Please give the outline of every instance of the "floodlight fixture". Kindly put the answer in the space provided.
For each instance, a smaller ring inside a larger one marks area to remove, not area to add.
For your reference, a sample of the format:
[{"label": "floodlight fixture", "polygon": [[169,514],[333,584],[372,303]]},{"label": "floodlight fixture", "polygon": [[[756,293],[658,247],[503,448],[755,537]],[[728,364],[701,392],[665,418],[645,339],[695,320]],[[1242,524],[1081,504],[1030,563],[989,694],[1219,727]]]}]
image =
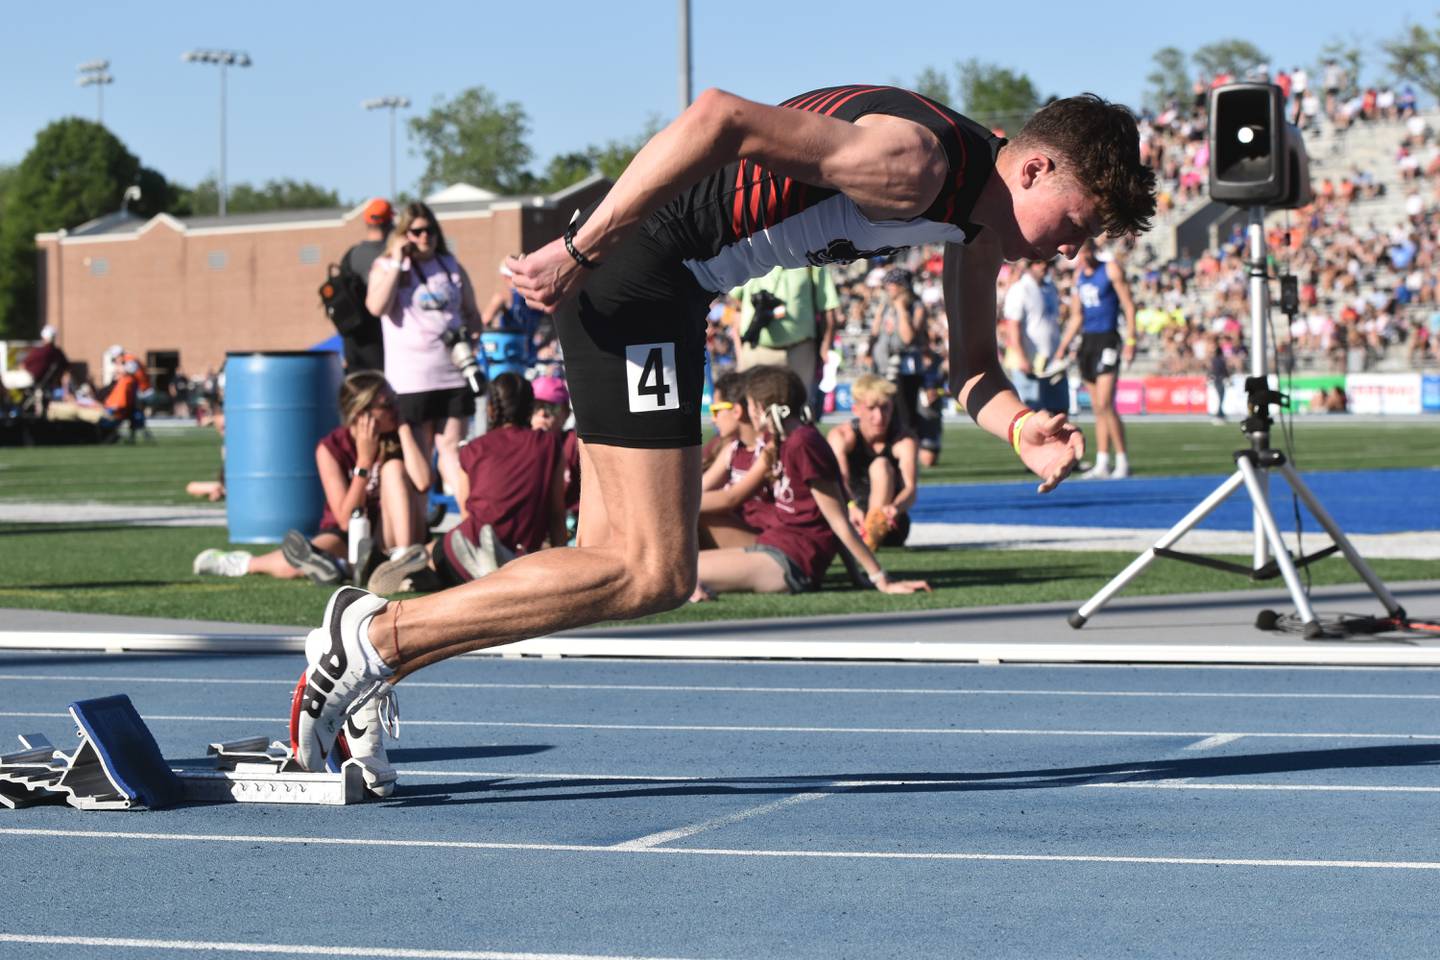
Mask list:
[{"label": "floodlight fixture", "polygon": [[218,192],[218,211],[221,218],[227,215],[226,144],[226,73],[228,67],[251,67],[252,61],[248,54],[240,51],[213,49],[189,50],[180,56],[183,62],[218,65],[220,69],[220,158]]},{"label": "floodlight fixture", "polygon": [[388,109],[390,113],[390,164],[389,197],[393,202],[396,194],[396,111],[410,107],[411,102],[408,97],[396,95],[388,95],[362,101],[362,108],[368,111],[383,109]]},{"label": "floodlight fixture", "polygon": [[108,72],[110,64],[107,59],[96,59],[78,64],[76,83],[81,88],[92,86],[96,87],[97,97],[97,113],[96,122],[103,125],[103,87],[114,82],[114,77]]}]

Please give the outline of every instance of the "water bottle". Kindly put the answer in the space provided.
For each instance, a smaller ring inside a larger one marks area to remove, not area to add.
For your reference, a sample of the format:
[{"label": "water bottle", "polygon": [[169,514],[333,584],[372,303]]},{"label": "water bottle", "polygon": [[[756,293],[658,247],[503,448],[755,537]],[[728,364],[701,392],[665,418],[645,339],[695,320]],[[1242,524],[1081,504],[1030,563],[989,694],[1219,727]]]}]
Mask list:
[{"label": "water bottle", "polygon": [[352,512],[348,533],[348,560],[357,580],[365,563],[369,558],[372,548],[370,524],[368,517],[362,509],[358,507]]}]

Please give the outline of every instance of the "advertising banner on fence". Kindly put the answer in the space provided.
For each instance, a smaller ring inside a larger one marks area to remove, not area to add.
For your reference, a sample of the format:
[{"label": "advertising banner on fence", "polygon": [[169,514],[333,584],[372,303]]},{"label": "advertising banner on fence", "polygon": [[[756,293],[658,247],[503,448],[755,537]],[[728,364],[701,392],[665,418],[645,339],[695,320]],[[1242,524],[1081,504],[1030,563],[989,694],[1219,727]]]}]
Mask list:
[{"label": "advertising banner on fence", "polygon": [[1206,378],[1201,376],[1181,377],[1157,377],[1146,377],[1143,382],[1144,398],[1144,409],[1147,414],[1206,414],[1208,400]]},{"label": "advertising banner on fence", "polygon": [[1319,412],[1319,395],[1322,390],[1332,390],[1338,387],[1345,388],[1346,377],[1343,373],[1322,375],[1296,376],[1287,381],[1282,379],[1279,388],[1291,395],[1291,412],[1300,413]]},{"label": "advertising banner on fence", "polygon": [[1350,373],[1345,380],[1350,412],[1360,414],[1418,414],[1422,412],[1422,376],[1419,372],[1387,374],[1381,373]]}]

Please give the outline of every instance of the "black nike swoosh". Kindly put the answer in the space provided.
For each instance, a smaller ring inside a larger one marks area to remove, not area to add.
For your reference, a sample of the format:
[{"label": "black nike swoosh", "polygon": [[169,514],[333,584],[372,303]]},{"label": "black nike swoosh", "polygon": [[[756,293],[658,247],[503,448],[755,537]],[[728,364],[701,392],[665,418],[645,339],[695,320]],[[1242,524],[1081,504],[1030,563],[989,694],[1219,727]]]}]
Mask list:
[{"label": "black nike swoosh", "polygon": [[351,739],[358,739],[364,736],[366,732],[366,728],[357,726],[353,716],[347,718],[345,723],[347,734]]}]

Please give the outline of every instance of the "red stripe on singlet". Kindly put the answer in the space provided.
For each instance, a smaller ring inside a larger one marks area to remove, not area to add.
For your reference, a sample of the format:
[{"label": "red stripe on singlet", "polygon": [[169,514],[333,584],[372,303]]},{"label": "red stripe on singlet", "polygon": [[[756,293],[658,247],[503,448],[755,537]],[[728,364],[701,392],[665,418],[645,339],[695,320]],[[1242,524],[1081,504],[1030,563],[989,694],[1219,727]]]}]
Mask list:
[{"label": "red stripe on singlet", "polygon": [[744,198],[743,190],[745,161],[742,157],[737,168],[737,178],[735,186],[734,202],[732,220],[732,228],[734,235],[737,239],[744,236],[743,204]]},{"label": "red stripe on singlet", "polygon": [[927,99],[911,91],[905,91],[934,112],[948,123],[955,134],[957,144],[960,151],[960,163],[957,169],[953,191],[947,203],[944,219],[949,222],[953,216],[956,197],[956,192],[963,186],[965,169],[968,155],[963,137],[954,121]]},{"label": "red stripe on singlet", "polygon": [[768,194],[766,198],[765,217],[765,223],[767,227],[777,222],[775,214],[777,205],[778,194],[774,175],[772,175],[766,178],[766,184],[768,187]]},{"label": "red stripe on singlet", "polygon": [[857,96],[870,92],[874,92],[884,88],[876,87],[870,88],[859,88],[850,93],[846,96],[830,105],[823,111],[824,115],[831,116],[842,106],[851,99]]},{"label": "red stripe on singlet", "polygon": [[760,203],[764,174],[763,169],[757,166],[751,166],[754,172],[753,178],[746,186],[746,195],[749,203],[751,226],[763,226],[760,220]]}]

